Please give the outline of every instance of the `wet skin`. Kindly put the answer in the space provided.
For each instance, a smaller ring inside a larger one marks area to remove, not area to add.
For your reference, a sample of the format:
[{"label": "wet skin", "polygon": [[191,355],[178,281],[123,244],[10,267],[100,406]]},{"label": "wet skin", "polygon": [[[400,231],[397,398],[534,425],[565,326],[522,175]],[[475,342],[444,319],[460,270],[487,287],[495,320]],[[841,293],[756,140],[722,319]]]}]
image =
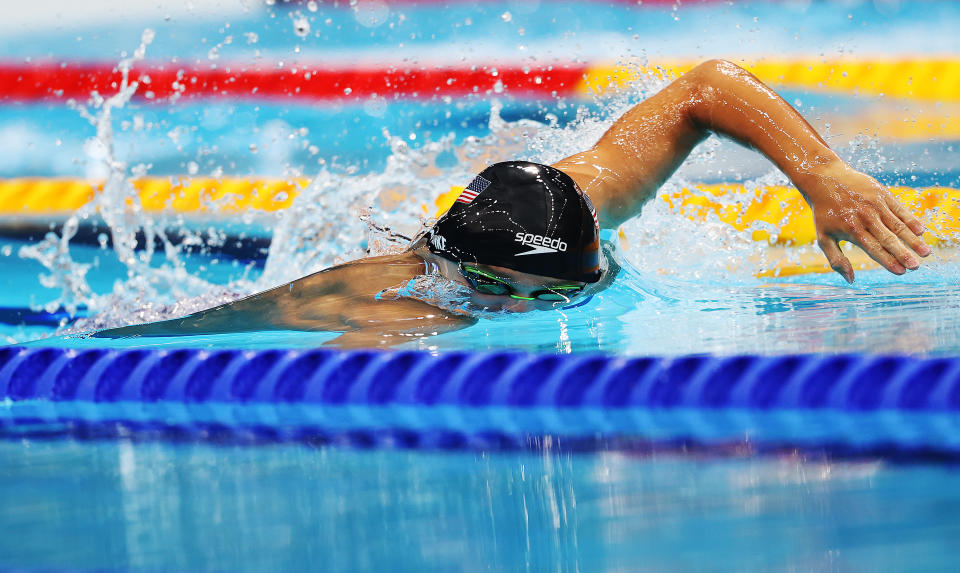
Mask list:
[{"label": "wet skin", "polygon": [[[699,142],[713,133],[727,136],[764,154],[790,178],[813,208],[819,245],[833,268],[851,283],[855,277],[852,266],[837,244],[842,239],[858,245],[888,270],[897,274],[919,267],[919,258],[931,254],[921,237],[923,225],[876,180],[847,166],[789,103],[736,64],[713,59],[698,66],[618,119],[593,147],[552,165],[570,175],[592,199],[602,227],[615,227],[638,213]],[[424,260],[434,263],[446,278],[467,284],[452,262],[441,259],[422,249],[398,255],[368,258],[337,266],[232,303],[174,320],[102,331],[97,336],[162,336],[264,330],[336,331],[345,333],[327,344],[342,346],[374,346],[389,345],[470,326],[476,319],[439,309],[427,303],[407,298],[376,300],[377,293],[395,287],[425,272]],[[521,273],[507,268],[478,265],[508,282],[520,295],[565,281]],[[474,293],[474,302],[482,306],[516,312],[554,308],[562,304]]]},{"label": "wet skin", "polygon": [[637,214],[689,154],[694,147],[712,133],[729,137],[764,154],[791,179],[811,206],[815,219],[818,243],[834,270],[851,283],[854,279],[853,267],[837,245],[841,239],[858,245],[889,271],[898,274],[918,267],[921,259],[932,252],[922,239],[923,225],[876,180],[851,168],[836,155],[796,110],[747,71],[727,61],[710,59],[621,116],[592,148],[552,165],[570,175],[592,199],[598,211],[601,227],[614,227]]},{"label": "wet skin", "polygon": [[[115,338],[149,336],[177,336],[277,330],[326,331],[344,333],[326,344],[343,347],[365,347],[388,346],[467,327],[477,322],[473,317],[444,310],[422,301],[406,298],[377,299],[377,293],[398,286],[425,273],[425,260],[432,262],[435,270],[451,281],[467,284],[454,263],[435,256],[424,248],[401,254],[366,258],[330,268],[264,292],[177,319],[106,330],[96,333],[97,337]],[[555,285],[585,284],[536,276],[492,265],[475,265],[508,283],[517,295],[524,296]],[[525,312],[535,310],[547,310],[568,304],[569,300],[557,302],[515,299],[508,296],[484,295],[474,291],[471,297],[474,304],[491,311]],[[588,290],[577,296],[588,296]]]},{"label": "wet skin", "polygon": [[106,330],[96,333],[97,337],[177,336],[277,330],[326,331],[345,333],[331,341],[332,345],[348,347],[363,347],[398,344],[416,337],[429,336],[471,325],[476,320],[468,316],[454,314],[421,301],[405,298],[394,300],[377,300],[376,295],[382,290],[398,286],[424,272],[424,261],[410,251],[399,255],[372,257],[332,267],[278,287],[226,304],[180,318],[165,321]]}]

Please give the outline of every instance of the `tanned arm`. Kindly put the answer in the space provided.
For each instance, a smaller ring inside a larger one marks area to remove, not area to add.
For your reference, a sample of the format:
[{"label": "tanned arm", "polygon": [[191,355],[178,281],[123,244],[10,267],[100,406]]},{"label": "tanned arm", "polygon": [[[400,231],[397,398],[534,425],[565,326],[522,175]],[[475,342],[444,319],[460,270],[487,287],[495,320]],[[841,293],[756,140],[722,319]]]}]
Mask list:
[{"label": "tanned arm", "polygon": [[280,330],[321,331],[344,332],[339,337],[325,342],[327,346],[352,347],[391,346],[416,339],[465,328],[475,323],[475,318],[443,310],[422,301],[406,298],[378,300],[376,296],[382,290],[400,285],[423,272],[423,261],[411,253],[366,258],[327,269],[292,282],[239,300],[180,318],[140,325],[135,325],[96,332],[95,337],[116,338],[151,336],[156,337]]},{"label": "tanned arm", "polygon": [[722,134],[761,152],[790,178],[813,209],[819,245],[833,268],[851,283],[855,277],[852,266],[837,244],[841,239],[855,243],[889,271],[899,274],[919,266],[919,257],[931,254],[921,237],[924,226],[875,179],[850,167],[834,153],[796,110],[750,73],[729,61],[711,60],[693,69],[655,95],[631,109],[613,124],[593,148],[564,159],[554,165],[574,178],[594,202],[603,226],[616,226],[635,215],[697,145],[712,133]]}]

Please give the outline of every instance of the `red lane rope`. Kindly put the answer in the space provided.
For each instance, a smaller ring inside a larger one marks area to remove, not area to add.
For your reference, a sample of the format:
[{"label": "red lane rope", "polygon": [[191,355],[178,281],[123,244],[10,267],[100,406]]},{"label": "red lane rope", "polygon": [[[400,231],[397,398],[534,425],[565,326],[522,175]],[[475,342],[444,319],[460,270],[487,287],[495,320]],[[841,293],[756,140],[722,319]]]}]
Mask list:
[{"label": "red lane rope", "polygon": [[[310,100],[353,100],[375,96],[390,98],[428,98],[498,92],[521,97],[565,96],[574,94],[588,68],[585,64],[560,65],[538,69],[514,67],[438,68],[433,69],[385,67],[340,68],[311,65],[273,69],[242,67],[186,68],[171,63],[135,66],[129,77],[140,82],[136,97],[163,101],[178,93],[185,98],[290,98]],[[0,101],[24,102],[73,99],[84,100],[94,91],[106,96],[118,90],[122,80],[122,73],[109,65],[82,63],[44,63],[38,64],[0,63]]]}]

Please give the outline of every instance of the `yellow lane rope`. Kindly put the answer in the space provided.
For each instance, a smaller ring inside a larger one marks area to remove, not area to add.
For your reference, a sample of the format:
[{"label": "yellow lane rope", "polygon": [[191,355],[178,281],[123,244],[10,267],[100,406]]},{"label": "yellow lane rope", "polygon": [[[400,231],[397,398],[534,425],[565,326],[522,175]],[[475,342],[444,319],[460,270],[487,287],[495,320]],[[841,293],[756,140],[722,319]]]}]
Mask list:
[{"label": "yellow lane rope", "polygon": [[[948,102],[960,102],[960,60],[953,58],[921,58],[900,60],[880,59],[809,59],[800,58],[784,60],[756,59],[732,60],[750,71],[763,81],[772,85],[879,96]],[[600,91],[625,85],[642,75],[675,76],[684,73],[700,62],[690,61],[663,61],[651,66],[595,66],[590,69],[579,88],[581,92],[593,90]]]},{"label": "yellow lane rope", "polygon": [[[869,96],[869,99],[859,101],[857,113],[826,113],[833,135],[848,137],[859,134],[898,140],[925,140],[931,138],[960,138],[960,58],[869,59],[763,59],[755,60],[741,59],[735,60],[771,86],[811,92]],[[581,93],[598,92],[623,87],[643,76],[666,78],[679,76],[697,65],[700,61],[665,60],[646,65],[636,64],[591,66],[576,89]],[[908,100],[910,108],[902,107]]]},{"label": "yellow lane rope", "polygon": [[[710,184],[660,195],[670,208],[694,220],[715,219],[729,224],[738,230],[750,230],[754,240],[786,245],[800,245],[814,242],[815,236],[812,214],[797,190],[786,186],[767,186],[751,189],[738,184]],[[300,190],[308,185],[309,179],[283,180],[278,179],[202,178],[141,178],[133,181],[142,209],[147,212],[167,212],[203,214],[240,212],[245,210],[276,211],[290,206]],[[0,215],[36,215],[69,213],[75,211],[94,198],[103,184],[71,179],[24,178],[0,180]],[[896,187],[889,189],[918,216],[925,217],[933,232],[927,239],[935,245],[945,237],[960,236],[960,190],[942,187],[921,188]],[[437,214],[444,212],[455,200],[462,188],[453,187],[435,200]]]},{"label": "yellow lane rope", "polygon": [[[670,209],[692,220],[724,222],[741,231],[750,232],[753,240],[780,247],[812,244],[815,240],[815,230],[811,211],[795,188],[783,186],[748,188],[738,184],[695,185],[660,197]],[[204,215],[237,213],[243,211],[277,211],[290,206],[300,190],[308,186],[309,180],[248,179],[230,178],[218,179],[193,177],[189,179],[165,178],[142,178],[133,181],[141,207],[146,212],[168,212]],[[61,216],[77,210],[94,198],[103,184],[71,179],[24,178],[0,180],[0,217],[33,216]],[[941,187],[917,188],[897,187],[890,190],[918,216],[922,217],[930,230],[925,237],[929,244],[937,246],[954,246],[960,239],[960,190]],[[793,274],[830,271],[819,254],[811,251],[800,260],[785,258],[758,276],[785,276]],[[436,216],[446,211],[462,191],[462,187],[453,187],[436,199],[434,208],[423,207],[425,212],[435,211]],[[870,268],[865,258],[854,262],[860,268]]]},{"label": "yellow lane rope", "polygon": [[[229,213],[247,210],[274,211],[289,207],[297,193],[309,183],[309,179],[286,180],[225,178],[221,179],[195,177],[179,179],[147,177],[133,180],[142,209],[147,212],[204,213],[222,212]],[[92,200],[104,184],[80,180],[66,179],[20,178],[0,180],[0,215],[30,214],[35,215],[73,212]]]}]

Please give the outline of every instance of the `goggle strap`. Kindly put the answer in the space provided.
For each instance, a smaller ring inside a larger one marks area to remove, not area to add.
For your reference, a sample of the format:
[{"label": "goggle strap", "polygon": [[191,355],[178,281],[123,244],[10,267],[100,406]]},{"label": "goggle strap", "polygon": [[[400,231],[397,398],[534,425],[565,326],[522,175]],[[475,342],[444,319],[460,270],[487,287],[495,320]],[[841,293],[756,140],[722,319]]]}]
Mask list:
[{"label": "goggle strap", "polygon": [[498,282],[504,283],[504,281],[498,277],[485,272],[477,268],[464,265],[464,269],[472,273],[494,280]]}]

